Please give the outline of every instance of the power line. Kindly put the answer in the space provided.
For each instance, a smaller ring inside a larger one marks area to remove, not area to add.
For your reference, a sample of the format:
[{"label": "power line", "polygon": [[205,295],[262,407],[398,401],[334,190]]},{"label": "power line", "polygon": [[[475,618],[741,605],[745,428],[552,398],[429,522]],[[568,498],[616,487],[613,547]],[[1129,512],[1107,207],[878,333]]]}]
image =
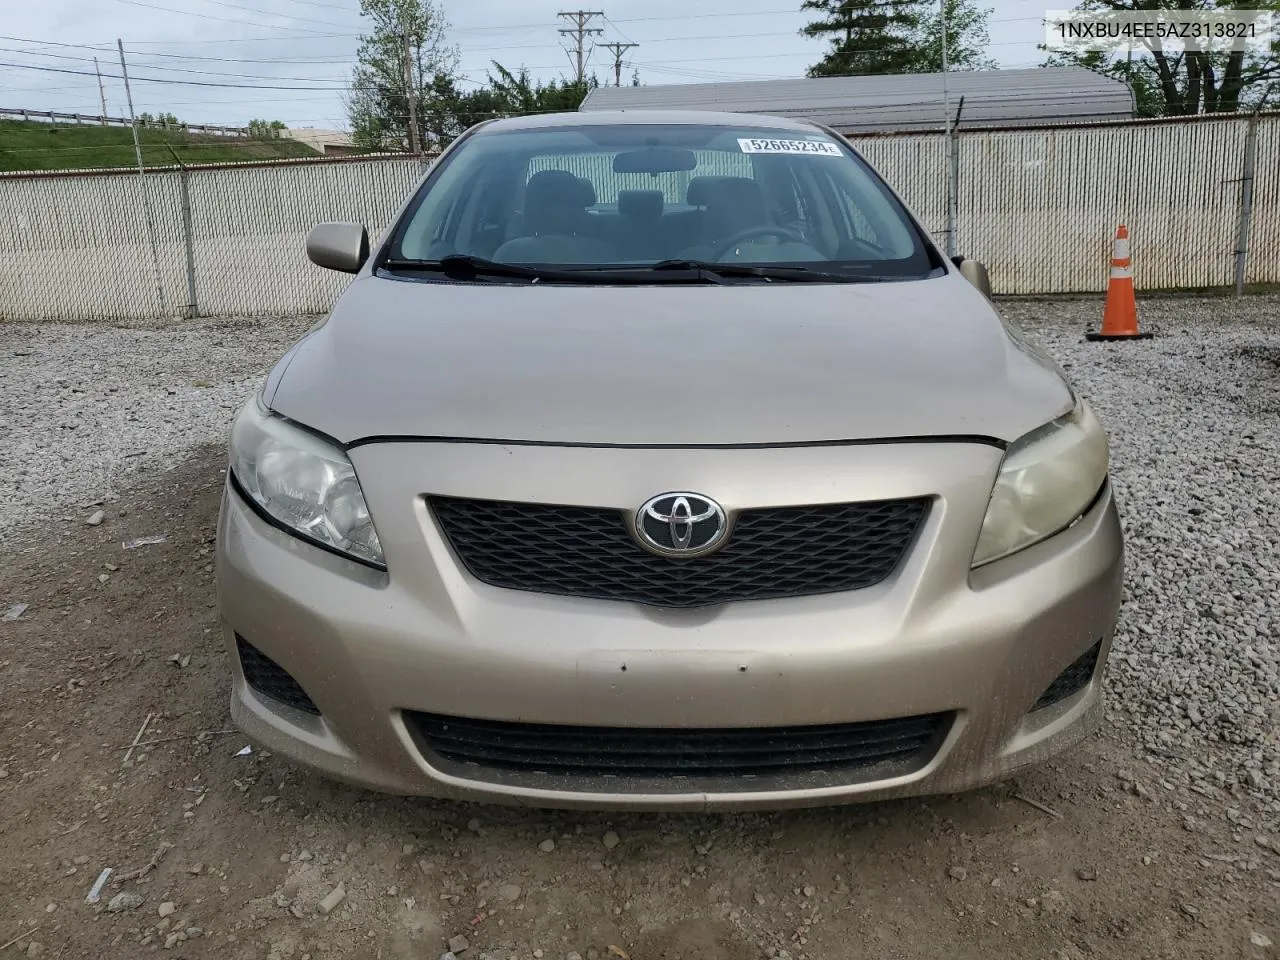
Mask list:
[{"label": "power line", "polygon": [[[797,13],[797,9],[793,8],[763,11],[729,11],[713,14],[699,14],[621,18],[614,19],[607,16],[603,18],[611,24],[668,21],[684,21],[694,19],[717,19],[731,17],[777,15],[785,14],[793,16]],[[525,23],[512,25],[459,28],[453,32],[460,33],[497,31],[502,32],[514,32],[518,30],[536,29],[545,25],[541,23]]]},{"label": "power line", "polygon": [[[291,77],[287,76],[231,73],[149,64],[142,64],[149,69],[190,74],[243,79],[280,80],[331,82],[345,82],[345,78],[331,77]],[[30,55],[87,63],[95,62],[97,58],[71,56],[48,53],[38,53]],[[0,47],[0,51],[14,53],[30,54],[31,52],[20,48]]]},{"label": "power line", "polygon": [[617,24],[606,15],[604,18],[605,22],[611,26],[622,38],[624,41],[631,42],[635,42],[633,38],[628,35],[617,26]]},{"label": "power line", "polygon": [[247,25],[293,32],[310,34],[318,36],[326,36],[324,34],[302,28],[295,28],[240,19],[232,19],[166,7],[144,2],[140,0],[116,0],[116,2],[160,11],[175,14],[195,17],[203,19],[240,25]]},{"label": "power line", "polygon": [[353,11],[351,7],[342,5],[320,2],[320,0],[288,0],[292,2],[305,6],[314,7],[320,7],[341,10],[349,12],[359,13],[358,9]]},{"label": "power line", "polygon": [[[690,35],[686,34],[645,39],[645,44],[718,40],[792,37],[792,31],[776,31],[754,32],[756,33]],[[229,38],[221,40],[199,41],[131,41],[131,45],[179,45],[205,43],[289,41],[334,38],[353,39],[355,34],[317,34],[313,36],[294,37]],[[246,62],[301,63],[306,61],[271,58],[237,60],[232,58],[153,52],[143,56],[200,59],[213,61]],[[0,38],[18,42],[101,51],[106,48],[102,45],[65,43],[27,38],[0,36]],[[485,47],[468,51],[475,54],[522,49],[548,49],[552,44],[548,42]],[[637,20],[662,21],[674,19],[698,19],[707,15],[693,15],[684,18],[666,17],[637,18],[618,20],[604,18],[607,23],[633,22]],[[1044,22],[1045,17],[992,18],[988,24],[1027,22]],[[1020,45],[1028,41],[995,42],[987,46]],[[142,0],[118,0],[140,5]],[[577,31],[561,29],[560,33],[573,34]],[[535,28],[545,24],[529,24],[523,26]],[[752,54],[743,59],[755,59]],[[869,49],[861,52],[876,52]],[[604,32],[596,28],[595,33]],[[477,30],[490,28],[471,28]]]},{"label": "power line", "polygon": [[[354,25],[314,19],[309,17],[295,17],[285,14],[269,14],[296,21],[346,29],[352,29]],[[257,14],[267,13],[267,11],[231,3],[226,0],[202,0],[205,2],[232,9],[241,10]],[[206,16],[201,14],[187,11],[180,12],[194,16]]]},{"label": "power line", "polygon": [[[238,63],[264,63],[297,65],[333,63],[350,63],[350,57],[335,58],[328,56],[299,59],[275,58],[237,58],[204,56],[200,55],[167,53],[155,51],[141,54],[143,57]],[[51,41],[40,41],[27,38],[0,35],[0,40],[98,52],[106,52],[107,48],[101,45],[68,43]],[[43,56],[54,56],[39,49],[18,51]],[[280,38],[284,39],[311,39],[309,38]]]},{"label": "power line", "polygon": [[[308,90],[329,89],[339,93],[345,90],[345,86],[328,88],[312,86],[233,84],[215,82],[183,80],[149,77],[132,77],[133,81],[188,86],[240,89]],[[39,65],[0,62],[0,67],[5,67],[74,75],[95,76],[95,72]],[[106,74],[107,76],[120,80],[120,75]]]},{"label": "power line", "polygon": [[[171,46],[236,43],[273,43],[289,41],[298,41],[311,42],[325,38],[342,39],[354,39],[357,34],[337,34],[318,33],[307,36],[235,37],[200,40],[135,40],[130,42],[132,46],[144,45],[151,46],[160,45]],[[138,0],[119,0],[119,2],[138,3]],[[225,22],[242,23],[245,21],[229,21]]]}]

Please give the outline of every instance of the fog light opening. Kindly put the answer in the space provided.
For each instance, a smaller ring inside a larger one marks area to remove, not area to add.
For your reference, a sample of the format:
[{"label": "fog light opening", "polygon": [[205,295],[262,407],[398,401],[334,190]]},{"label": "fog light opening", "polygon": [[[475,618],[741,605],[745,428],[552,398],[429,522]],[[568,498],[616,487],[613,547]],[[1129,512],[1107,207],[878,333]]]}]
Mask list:
[{"label": "fog light opening", "polygon": [[1083,690],[1091,681],[1095,673],[1101,652],[1102,640],[1100,640],[1059,674],[1034,705],[1031,712],[1035,712],[1057,704]]},{"label": "fog light opening", "polygon": [[321,716],[321,712],[298,682],[283,668],[236,634],[237,651],[246,682],[251,689],[267,699],[313,716]]}]

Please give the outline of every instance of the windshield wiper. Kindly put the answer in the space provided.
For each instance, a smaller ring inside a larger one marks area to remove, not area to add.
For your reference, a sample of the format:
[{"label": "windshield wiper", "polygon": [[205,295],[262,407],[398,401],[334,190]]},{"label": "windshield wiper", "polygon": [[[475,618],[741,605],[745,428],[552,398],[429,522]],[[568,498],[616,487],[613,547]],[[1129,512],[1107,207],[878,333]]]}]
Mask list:
[{"label": "windshield wiper", "polygon": [[401,259],[389,258],[382,261],[381,266],[387,269],[441,272],[451,279],[470,280],[486,277],[498,277],[528,279],[534,282],[541,280],[582,282],[582,276],[572,271],[551,270],[527,265],[503,263],[471,255],[451,254],[435,260]]},{"label": "windshield wiper", "polygon": [[391,270],[438,272],[451,279],[466,281],[487,278],[528,279],[532,284],[540,281],[583,284],[604,283],[636,284],[655,281],[654,274],[662,275],[663,282],[687,283],[707,282],[723,285],[732,278],[753,278],[770,282],[778,280],[797,282],[844,282],[849,283],[886,281],[900,278],[816,271],[804,266],[769,266],[748,264],[716,263],[691,259],[668,259],[649,265],[618,265],[556,269],[523,264],[504,263],[466,254],[450,254],[435,260],[387,258],[379,266]]},{"label": "windshield wiper", "polygon": [[715,282],[723,282],[725,278],[757,278],[769,281],[780,280],[796,282],[877,282],[895,279],[891,277],[825,272],[802,266],[773,266],[732,263],[719,263],[689,259],[670,259],[657,262],[647,269],[655,271],[697,271]]}]

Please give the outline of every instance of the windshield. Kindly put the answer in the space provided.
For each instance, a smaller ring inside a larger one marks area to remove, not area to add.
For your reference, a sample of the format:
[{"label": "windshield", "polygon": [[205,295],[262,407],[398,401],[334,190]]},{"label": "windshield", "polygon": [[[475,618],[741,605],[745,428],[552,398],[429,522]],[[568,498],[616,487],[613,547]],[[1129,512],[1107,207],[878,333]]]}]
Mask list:
[{"label": "windshield", "polygon": [[933,262],[905,212],[870,169],[848,147],[822,132],[745,127],[625,123],[478,132],[458,146],[432,173],[398,225],[384,261],[436,263],[449,256],[479,262],[552,268],[558,278],[576,270],[680,268],[698,265],[772,265],[800,275],[807,268],[840,279],[899,279],[928,276]]}]

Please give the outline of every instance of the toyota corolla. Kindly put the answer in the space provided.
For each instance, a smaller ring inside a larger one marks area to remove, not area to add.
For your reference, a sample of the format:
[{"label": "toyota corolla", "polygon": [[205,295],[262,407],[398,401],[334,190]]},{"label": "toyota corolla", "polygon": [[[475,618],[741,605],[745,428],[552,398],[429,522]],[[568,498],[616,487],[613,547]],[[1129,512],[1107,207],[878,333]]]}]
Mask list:
[{"label": "toyota corolla", "polygon": [[321,223],[307,239],[313,263],[355,275],[328,316],[284,356],[235,419],[216,550],[220,613],[233,672],[232,716],[261,745],[334,777],[386,792],[550,806],[692,809],[804,806],[963,790],[996,780],[1078,742],[1100,723],[1102,677],[1120,601],[1123,551],[1103,428],[1058,367],[997,315],[982,265],[943,256],[925,228],[843,137],[821,126],[772,118],[714,113],[606,112],[509,119],[476,126],[446,149],[375,243],[358,223]]}]

